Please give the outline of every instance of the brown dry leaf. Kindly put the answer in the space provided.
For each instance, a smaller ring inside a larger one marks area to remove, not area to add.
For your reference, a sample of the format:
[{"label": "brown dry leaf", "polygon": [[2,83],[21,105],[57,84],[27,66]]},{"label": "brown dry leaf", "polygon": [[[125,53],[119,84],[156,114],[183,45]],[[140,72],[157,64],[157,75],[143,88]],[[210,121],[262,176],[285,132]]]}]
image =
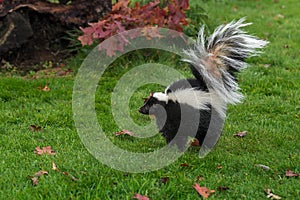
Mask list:
[{"label": "brown dry leaf", "polygon": [[284,19],[285,17],[285,16],[279,13],[280,14],[277,14],[274,18],[275,21],[277,21],[281,19]]},{"label": "brown dry leaf", "polygon": [[34,174],[34,177],[39,177],[43,175],[48,175],[48,172],[44,170],[41,170],[37,172]]},{"label": "brown dry leaf", "polygon": [[169,182],[169,177],[164,177],[160,179],[159,182],[161,184],[167,184],[165,183]]},{"label": "brown dry leaf", "polygon": [[117,132],[113,133],[117,136],[121,135],[125,135],[134,136],[134,135],[135,134],[130,131],[123,129],[123,130],[119,132]]},{"label": "brown dry leaf", "polygon": [[67,176],[73,181],[77,181],[80,179],[78,179],[70,174],[71,173],[65,172],[63,172],[61,173]]},{"label": "brown dry leaf", "polygon": [[189,167],[189,165],[185,163],[183,163],[179,166],[185,167]]},{"label": "brown dry leaf", "polygon": [[225,186],[219,186],[217,190],[220,192],[222,191],[229,190],[229,187]]},{"label": "brown dry leaf", "polygon": [[199,139],[193,138],[195,139],[191,140],[190,145],[193,146],[200,146],[200,144],[198,140]]},{"label": "brown dry leaf", "polygon": [[286,173],[286,177],[296,177],[300,176],[300,173],[296,173],[290,170],[287,170]]},{"label": "brown dry leaf", "polygon": [[235,137],[245,137],[247,135],[247,131],[241,131],[243,132],[238,132],[232,135]]},{"label": "brown dry leaf", "polygon": [[43,131],[45,130],[40,127],[42,126],[30,125],[29,129],[34,132],[34,131],[39,132],[45,132]]},{"label": "brown dry leaf", "polygon": [[278,200],[282,198],[281,197],[272,193],[271,189],[267,189],[265,192],[267,193],[267,198]]},{"label": "brown dry leaf", "polygon": [[222,169],[223,168],[222,165],[217,165],[216,168],[218,169]]},{"label": "brown dry leaf", "polygon": [[44,87],[40,86],[39,85],[38,89],[45,92],[49,92],[51,90],[48,85],[50,84],[48,82]]},{"label": "brown dry leaf", "polygon": [[47,146],[42,148],[42,150],[38,145],[36,148],[36,152],[35,150],[34,153],[40,155],[45,154],[54,155],[56,154],[54,150],[52,150],[51,146]]},{"label": "brown dry leaf", "polygon": [[200,174],[197,178],[198,181],[203,181],[203,176],[201,175]]},{"label": "brown dry leaf", "polygon": [[199,186],[197,183],[193,185],[193,187],[198,193],[200,195],[205,199],[209,197],[211,195],[209,194],[215,193],[215,190],[211,190],[205,187],[203,187]]},{"label": "brown dry leaf", "polygon": [[52,162],[52,170],[60,172],[59,171],[59,170],[56,165],[56,163]]},{"label": "brown dry leaf", "polygon": [[48,172],[44,170],[41,170],[37,172],[32,176],[29,176],[29,177],[31,180],[33,185],[36,186],[38,185],[38,178],[44,175],[48,175]]},{"label": "brown dry leaf", "polygon": [[33,185],[36,186],[37,186],[38,182],[38,177],[30,177],[31,180]]},{"label": "brown dry leaf", "polygon": [[140,200],[150,200],[150,198],[149,198],[146,196],[145,196],[135,193],[135,195],[131,198],[134,198]]}]

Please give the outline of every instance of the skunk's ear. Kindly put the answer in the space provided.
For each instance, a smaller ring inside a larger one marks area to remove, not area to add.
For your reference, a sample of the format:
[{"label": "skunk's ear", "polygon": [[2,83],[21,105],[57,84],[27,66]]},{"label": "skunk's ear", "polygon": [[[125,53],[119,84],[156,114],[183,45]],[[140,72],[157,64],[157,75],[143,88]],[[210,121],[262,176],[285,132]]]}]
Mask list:
[{"label": "skunk's ear", "polygon": [[142,98],[144,101],[144,103],[152,97],[153,97],[153,92],[150,92],[149,96],[146,98]]}]

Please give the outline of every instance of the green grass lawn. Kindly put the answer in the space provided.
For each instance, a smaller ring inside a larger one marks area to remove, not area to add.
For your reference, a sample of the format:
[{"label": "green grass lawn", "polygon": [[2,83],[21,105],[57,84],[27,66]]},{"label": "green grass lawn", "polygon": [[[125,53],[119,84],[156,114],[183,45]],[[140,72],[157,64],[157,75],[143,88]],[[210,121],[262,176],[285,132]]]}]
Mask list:
[{"label": "green grass lawn", "polygon": [[[285,177],[287,169],[300,173],[300,33],[299,29],[300,19],[298,12],[300,5],[299,0],[273,1],[269,0],[247,1],[228,0],[220,1],[193,1],[190,5],[199,4],[208,14],[207,24],[211,31],[219,24],[246,16],[248,21],[254,23],[245,30],[271,42],[260,57],[251,58],[249,62],[251,67],[245,70],[239,76],[240,86],[246,97],[242,104],[229,107],[226,121],[221,138],[212,152],[202,159],[198,157],[198,147],[193,147],[171,165],[153,172],[132,174],[115,170],[101,163],[88,152],[80,140],[73,121],[72,104],[72,91],[78,65],[78,58],[71,61],[69,67],[74,69],[75,73],[64,77],[42,77],[35,79],[4,73],[0,75],[0,199],[132,199],[135,193],[146,195],[151,199],[202,199],[192,187],[196,183],[216,191],[208,199],[267,199],[265,190],[269,188],[283,199],[298,199],[300,195],[300,186],[299,177]],[[104,75],[99,84],[96,95],[96,110],[99,121],[111,141],[123,149],[139,152],[149,152],[164,145],[164,140],[160,136],[144,139],[136,139],[125,136],[116,137],[113,133],[120,130],[113,121],[110,106],[111,92],[122,74],[136,66],[150,61],[174,66],[184,74],[190,75],[188,68],[169,54],[157,54],[147,59],[143,53],[136,59],[129,55],[117,60]],[[149,91],[162,88],[157,85],[148,85],[139,89],[133,96],[130,103],[132,117],[138,123],[144,124],[149,122],[148,118],[139,114],[136,109],[143,103],[140,97],[146,97]],[[56,155],[38,155],[34,153],[37,146],[42,147],[51,146]],[[49,174],[38,177],[38,183],[34,187],[31,178],[39,170],[45,170]],[[236,138],[232,136],[237,131],[249,131],[245,138]],[[31,131],[30,125],[40,126],[45,131]],[[46,92],[38,89],[48,84],[50,91]],[[269,171],[258,166],[259,164],[269,166]],[[169,181],[161,183],[160,179],[168,177]],[[218,187],[229,187],[224,191],[218,191]],[[52,163],[56,164],[58,170],[52,170]],[[181,166],[182,162],[189,166]]]}]

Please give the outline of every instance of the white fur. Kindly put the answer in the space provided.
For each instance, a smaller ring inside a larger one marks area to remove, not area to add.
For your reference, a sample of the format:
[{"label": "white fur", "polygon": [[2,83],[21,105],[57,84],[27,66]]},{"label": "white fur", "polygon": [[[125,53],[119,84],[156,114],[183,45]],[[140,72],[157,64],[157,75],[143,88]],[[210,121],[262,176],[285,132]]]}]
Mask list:
[{"label": "white fur", "polygon": [[217,27],[211,36],[206,37],[204,33],[204,26],[200,29],[197,41],[193,49],[183,50],[187,57],[183,60],[193,65],[203,77],[208,87],[213,90],[227,103],[235,104],[240,102],[243,96],[239,91],[239,87],[234,78],[227,70],[229,66],[239,71],[248,66],[246,63],[242,61],[230,58],[231,55],[237,55],[238,57],[245,58],[254,56],[260,53],[257,49],[263,48],[268,42],[247,34],[241,28],[249,25],[252,23],[244,23],[245,19],[243,18],[238,21],[233,21],[227,24]]},{"label": "white fur", "polygon": [[155,92],[153,95],[153,97],[160,101],[162,101],[168,103],[169,98],[168,97],[165,93],[159,92]]},{"label": "white fur", "polygon": [[181,104],[186,104],[196,109],[204,110],[208,110],[209,109],[208,105],[212,105],[221,116],[225,116],[225,102],[221,99],[217,93],[213,91],[211,92],[207,92],[200,90],[196,90],[192,88],[189,89],[180,89],[175,91],[168,94],[168,99],[174,101],[172,102],[177,102]]}]

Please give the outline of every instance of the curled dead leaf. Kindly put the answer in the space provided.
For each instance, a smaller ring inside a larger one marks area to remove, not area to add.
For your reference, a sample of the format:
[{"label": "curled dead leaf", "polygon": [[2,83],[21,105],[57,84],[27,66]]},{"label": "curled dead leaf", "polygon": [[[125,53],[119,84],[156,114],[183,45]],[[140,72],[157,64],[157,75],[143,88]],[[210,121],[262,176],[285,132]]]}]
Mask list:
[{"label": "curled dead leaf", "polygon": [[189,167],[189,165],[185,163],[183,163],[179,166],[185,167]]},{"label": "curled dead leaf", "polygon": [[71,173],[65,172],[63,172],[61,173],[68,177],[73,181],[77,181],[80,179],[78,179],[70,174]]},{"label": "curled dead leaf", "polygon": [[203,197],[205,199],[209,197],[211,193],[212,194],[215,193],[215,190],[211,190],[205,187],[202,187],[196,183],[196,184],[193,185],[193,188],[197,191],[199,195]]},{"label": "curled dead leaf", "polygon": [[52,170],[60,172],[59,171],[59,170],[56,165],[56,163],[52,162]]},{"label": "curled dead leaf", "polygon": [[200,144],[198,140],[198,139],[195,138],[191,140],[190,145],[193,146],[200,146]]},{"label": "curled dead leaf", "polygon": [[245,137],[247,135],[247,131],[241,131],[243,132],[238,132],[232,135],[235,137]]},{"label": "curled dead leaf", "polygon": [[34,174],[35,177],[39,177],[43,175],[48,175],[48,172],[44,170],[41,170],[37,172]]},{"label": "curled dead leaf", "polygon": [[38,146],[37,146],[35,151],[33,152],[36,154],[41,155],[43,154],[56,155],[55,151],[53,150],[52,150],[51,146],[47,146],[42,148],[42,149]]},{"label": "curled dead leaf", "polygon": [[300,175],[300,173],[296,173],[290,170],[287,170],[286,173],[286,177],[299,177]]},{"label": "curled dead leaf", "polygon": [[225,186],[219,186],[217,190],[220,192],[222,191],[229,190],[229,187]]},{"label": "curled dead leaf", "polygon": [[281,197],[277,195],[272,193],[271,189],[266,189],[265,191],[267,194],[267,198],[278,200],[282,198]]},{"label": "curled dead leaf", "polygon": [[142,194],[135,193],[133,197],[131,197],[139,200],[149,200],[151,199],[146,196],[140,195]]},{"label": "curled dead leaf", "polygon": [[33,185],[36,186],[38,185],[38,177],[32,177],[34,176],[30,177],[31,180]]},{"label": "curled dead leaf", "polygon": [[222,169],[223,168],[222,165],[217,165],[216,168],[218,169]]},{"label": "curled dead leaf", "polygon": [[167,184],[165,183],[169,182],[169,177],[164,177],[160,179],[159,182],[161,184]]},{"label": "curled dead leaf", "polygon": [[43,131],[45,130],[40,127],[42,126],[30,125],[29,129],[34,132],[34,131],[39,132],[45,132]]},{"label": "curled dead leaf", "polygon": [[48,82],[44,87],[40,86],[39,85],[38,89],[45,92],[49,92],[51,90],[48,85],[50,84]]},{"label": "curled dead leaf", "polygon": [[125,135],[134,136],[134,133],[130,131],[124,129],[121,131],[113,133],[117,136],[121,135]]}]

